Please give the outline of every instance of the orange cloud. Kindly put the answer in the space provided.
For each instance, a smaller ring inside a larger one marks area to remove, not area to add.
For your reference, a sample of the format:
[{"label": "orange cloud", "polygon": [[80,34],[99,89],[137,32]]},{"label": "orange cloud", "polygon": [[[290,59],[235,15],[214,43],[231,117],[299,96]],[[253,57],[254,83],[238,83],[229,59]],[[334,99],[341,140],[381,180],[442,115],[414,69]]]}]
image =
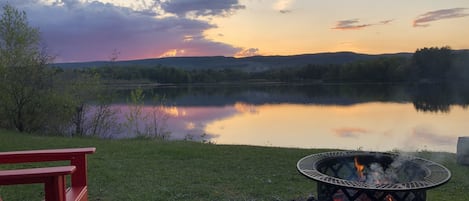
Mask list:
[{"label": "orange cloud", "polygon": [[160,58],[165,57],[175,57],[179,56],[184,55],[185,51],[184,49],[170,49],[163,53],[164,54],[159,55]]},{"label": "orange cloud", "polygon": [[444,9],[433,11],[428,12],[418,16],[413,22],[413,27],[426,27],[431,26],[427,23],[434,21],[436,21],[444,19],[458,18],[465,17],[469,16],[469,14],[464,12],[464,11],[468,9],[469,8],[453,8],[451,9]]},{"label": "orange cloud", "polygon": [[238,58],[242,57],[246,57],[255,56],[259,55],[259,49],[257,48],[247,48],[249,49],[244,49],[236,53],[234,56]]}]

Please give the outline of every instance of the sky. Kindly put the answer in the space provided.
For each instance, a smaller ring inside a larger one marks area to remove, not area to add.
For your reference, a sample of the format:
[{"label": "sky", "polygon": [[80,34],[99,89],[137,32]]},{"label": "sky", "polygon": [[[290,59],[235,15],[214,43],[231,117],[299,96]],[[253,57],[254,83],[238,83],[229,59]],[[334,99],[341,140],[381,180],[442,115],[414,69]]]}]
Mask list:
[{"label": "sky", "polygon": [[112,59],[127,60],[179,56],[230,56],[241,57],[257,55],[290,55],[329,52],[349,51],[372,54],[407,52],[413,52],[420,47],[449,46],[454,49],[469,49],[469,1],[465,0],[0,0],[0,6],[8,2],[17,8],[26,12],[31,26],[39,28],[43,43],[50,55],[55,56],[55,62],[107,61]]}]

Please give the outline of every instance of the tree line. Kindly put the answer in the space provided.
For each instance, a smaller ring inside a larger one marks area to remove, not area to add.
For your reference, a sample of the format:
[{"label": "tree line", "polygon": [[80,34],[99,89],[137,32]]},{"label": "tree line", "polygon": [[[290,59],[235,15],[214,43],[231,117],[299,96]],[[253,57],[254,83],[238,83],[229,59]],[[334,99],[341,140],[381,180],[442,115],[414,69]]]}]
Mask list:
[{"label": "tree line", "polygon": [[377,59],[360,61],[343,64],[332,64],[328,65],[312,64],[304,66],[285,68],[275,68],[259,72],[250,72],[232,68],[222,69],[209,69],[189,70],[178,68],[158,65],[153,67],[135,66],[102,66],[90,68],[78,69],[73,70],[78,73],[93,74],[97,74],[103,79],[110,80],[145,81],[157,83],[209,83],[232,82],[267,81],[296,82],[407,82],[443,82],[449,80],[465,80],[469,78],[469,53],[466,51],[454,51],[449,47],[435,47],[418,49],[411,58],[405,57],[382,57]]}]

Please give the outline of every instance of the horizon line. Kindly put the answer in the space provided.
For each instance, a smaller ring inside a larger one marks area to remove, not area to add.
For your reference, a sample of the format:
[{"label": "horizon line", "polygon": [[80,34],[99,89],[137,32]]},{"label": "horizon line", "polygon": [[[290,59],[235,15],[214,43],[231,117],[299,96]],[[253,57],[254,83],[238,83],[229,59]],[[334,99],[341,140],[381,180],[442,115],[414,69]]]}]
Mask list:
[{"label": "horizon line", "polygon": [[[333,51],[329,52],[306,53],[286,55],[260,55],[262,54],[256,55],[240,57],[232,56],[217,55],[195,56],[174,56],[146,58],[126,59],[113,61],[109,60],[98,60],[80,61],[76,61],[54,62],[50,63],[53,64],[57,64],[80,63],[88,63],[101,62],[105,63],[118,62],[141,61],[142,60],[156,60],[160,59],[179,58],[196,58],[213,57],[217,57],[232,58],[239,59],[257,57],[290,57],[295,56],[312,55],[329,54],[350,53],[364,55],[368,55],[377,56],[381,55],[404,54],[412,54],[415,52],[408,52],[402,51],[404,52],[376,53],[363,53],[351,51],[338,51],[334,52]],[[460,51],[469,50],[469,49],[459,49],[455,51]]]}]

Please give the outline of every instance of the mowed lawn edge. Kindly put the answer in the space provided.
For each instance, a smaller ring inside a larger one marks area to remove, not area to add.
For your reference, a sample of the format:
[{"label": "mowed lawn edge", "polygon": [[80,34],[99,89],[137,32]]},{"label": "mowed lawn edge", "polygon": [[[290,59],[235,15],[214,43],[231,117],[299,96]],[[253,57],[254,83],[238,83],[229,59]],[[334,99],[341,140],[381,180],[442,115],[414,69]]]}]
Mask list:
[{"label": "mowed lawn edge", "polygon": [[[239,145],[222,145],[183,141],[157,141],[145,139],[128,139],[114,140],[93,138],[40,136],[0,130],[0,151],[84,147],[97,147],[97,153],[88,156],[89,197],[91,201],[106,201],[133,200],[137,201],[154,200],[263,200],[306,200],[310,194],[316,194],[316,183],[299,174],[296,169],[296,164],[298,160],[307,155],[334,150],[320,149],[307,149],[249,146]],[[446,184],[427,192],[428,200],[442,200],[465,201],[469,200],[469,167],[456,164],[456,154],[421,151],[414,154],[420,157],[426,158],[442,164],[452,171],[452,179]],[[5,201],[22,200],[40,200],[43,194],[41,185],[0,186],[0,195]],[[56,165],[52,164],[0,165],[0,169],[24,167]]]}]

